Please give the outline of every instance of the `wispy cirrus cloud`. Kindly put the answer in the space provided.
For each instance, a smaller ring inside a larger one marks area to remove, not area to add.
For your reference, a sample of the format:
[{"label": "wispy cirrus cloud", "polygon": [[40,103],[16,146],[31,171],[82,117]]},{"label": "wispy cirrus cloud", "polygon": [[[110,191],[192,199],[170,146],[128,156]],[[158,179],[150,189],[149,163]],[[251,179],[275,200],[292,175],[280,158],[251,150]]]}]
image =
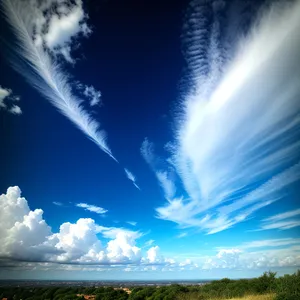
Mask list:
[{"label": "wispy cirrus cloud", "polygon": [[137,222],[131,221],[127,221],[127,223],[133,226],[136,226],[137,224]]},{"label": "wispy cirrus cloud", "polygon": [[162,159],[158,157],[157,156],[154,151],[154,144],[147,139],[149,138],[145,138],[141,146],[140,151],[142,156],[149,165],[154,172],[159,183],[164,192],[164,194],[167,199],[171,199],[175,196],[176,190],[176,186],[172,178],[172,166],[171,166],[166,163],[164,163]]},{"label": "wispy cirrus cloud", "polygon": [[292,217],[299,216],[300,214],[300,209],[294,209],[296,210],[289,211],[282,213],[274,215],[263,220],[264,221],[268,222],[279,221],[287,219]]},{"label": "wispy cirrus cloud", "polygon": [[131,182],[132,180],[133,185],[139,190],[140,190],[140,188],[137,184],[136,182],[136,178],[133,174],[133,173],[129,171],[129,170],[125,168],[124,170],[127,177]]},{"label": "wispy cirrus cloud", "polygon": [[252,231],[272,230],[272,229],[285,230],[293,228],[298,227],[300,226],[300,217],[299,219],[300,213],[300,209],[295,209],[297,210],[288,211],[283,213],[277,214],[262,220],[261,224],[259,229],[254,230]]},{"label": "wispy cirrus cloud", "polygon": [[75,205],[77,206],[76,207],[82,208],[88,211],[96,213],[101,215],[107,213],[105,212],[109,211],[103,208],[98,206],[92,205],[85,203],[79,203]]},{"label": "wispy cirrus cloud", "polygon": [[52,202],[52,203],[57,206],[63,206],[63,203],[55,201]]},{"label": "wispy cirrus cloud", "polygon": [[300,238],[280,238],[278,239],[259,240],[248,242],[247,242],[239,246],[239,248],[243,249],[258,248],[280,247],[285,246],[296,245],[300,245]]},{"label": "wispy cirrus cloud", "polygon": [[81,0],[62,2],[54,0],[42,1],[31,1],[30,6],[26,1],[8,0],[2,1],[2,9],[18,40],[18,47],[15,47],[15,52],[21,60],[22,64],[13,59],[12,65],[43,95],[65,116],[91,140],[98,145],[100,149],[115,159],[111,151],[106,142],[106,134],[103,130],[99,130],[100,125],[82,105],[82,100],[75,96],[72,92],[72,86],[69,81],[69,77],[59,62],[59,58],[62,57],[67,61],[74,62],[71,56],[73,41],[80,36],[88,36],[91,32],[86,22],[87,16],[83,9]]},{"label": "wispy cirrus cloud", "polygon": [[[185,55],[190,71],[188,79],[191,83],[189,92],[184,97],[181,114],[178,120],[169,163],[176,171],[184,188],[183,196],[169,198],[167,190],[164,186],[167,203],[157,209],[157,217],[177,223],[182,228],[197,227],[210,234],[220,232],[246,220],[258,210],[288,196],[288,187],[300,180],[300,147],[299,138],[300,87],[299,83],[300,67],[298,56],[300,45],[297,33],[300,29],[300,0],[287,3],[274,3],[267,9],[260,11],[256,20],[249,20],[250,30],[240,31],[239,24],[244,17],[226,1],[208,1],[196,0],[191,2],[184,27],[183,38],[186,49]],[[142,147],[142,154],[153,169],[153,146],[148,141]],[[244,1],[240,6],[250,4]],[[154,171],[162,171],[155,166]]]}]

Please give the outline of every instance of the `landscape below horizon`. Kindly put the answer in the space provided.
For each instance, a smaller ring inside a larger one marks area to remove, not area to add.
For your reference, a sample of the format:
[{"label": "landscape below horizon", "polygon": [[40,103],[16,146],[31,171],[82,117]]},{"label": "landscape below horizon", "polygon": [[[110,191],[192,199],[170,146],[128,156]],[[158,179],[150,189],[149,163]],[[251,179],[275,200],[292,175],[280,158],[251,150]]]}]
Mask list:
[{"label": "landscape below horizon", "polygon": [[241,297],[261,297],[268,300],[299,300],[300,236],[300,0],[0,0],[0,138],[0,298],[54,300],[87,297],[98,299],[180,299],[222,300]]}]

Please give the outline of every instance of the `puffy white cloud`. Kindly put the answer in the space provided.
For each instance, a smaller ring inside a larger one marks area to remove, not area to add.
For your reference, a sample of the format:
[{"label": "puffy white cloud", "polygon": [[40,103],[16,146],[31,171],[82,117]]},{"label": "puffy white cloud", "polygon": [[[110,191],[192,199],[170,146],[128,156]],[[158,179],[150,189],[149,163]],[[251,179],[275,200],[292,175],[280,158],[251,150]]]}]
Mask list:
[{"label": "puffy white cloud", "polygon": [[73,41],[81,34],[83,36],[87,36],[92,32],[86,22],[87,16],[83,9],[83,4],[81,0],[75,0],[74,2],[66,1],[48,0],[41,3],[37,1],[31,1],[31,5],[33,6],[35,17],[35,22],[32,27],[35,44],[37,47],[43,45],[54,54],[60,54],[69,62],[73,63],[74,61],[71,55]]},{"label": "puffy white cloud", "polygon": [[58,261],[67,262],[74,261],[83,260],[82,257],[88,256],[92,253],[95,257],[102,249],[101,243],[97,236],[96,225],[94,220],[88,218],[86,219],[79,219],[75,224],[67,223],[63,223],[60,227],[59,233],[53,235],[53,238],[57,240],[57,242],[55,245],[56,248],[64,252],[56,258]]},{"label": "puffy white cloud", "polygon": [[[187,255],[181,260],[162,256],[159,246],[153,246],[143,253],[137,242],[142,235],[139,231],[133,231],[122,228],[100,226],[91,218],[82,218],[74,223],[66,222],[61,225],[58,232],[54,234],[43,218],[43,213],[41,209],[30,210],[26,199],[21,196],[21,190],[17,187],[10,187],[5,194],[0,195],[0,237],[1,241],[0,256],[8,261],[0,261],[4,268],[9,265],[26,270],[34,269],[47,270],[60,268],[64,270],[90,270],[101,271],[116,268],[123,270],[130,267],[130,271],[172,271],[221,268],[261,268],[293,266],[299,266],[300,260],[300,239],[287,238],[255,241],[244,243],[231,249],[220,248],[215,256],[205,257],[197,255]],[[155,242],[151,240],[146,243],[149,247]],[[88,265],[101,265],[102,267],[96,266],[92,268]],[[56,263],[64,264],[58,267]],[[15,262],[20,260],[24,262]]]},{"label": "puffy white cloud", "polygon": [[4,103],[4,99],[8,97],[11,93],[11,90],[3,88],[0,85],[0,107],[2,108],[6,108],[6,104]]},{"label": "puffy white cloud", "polygon": [[160,252],[160,248],[157,246],[153,246],[155,247],[151,247],[147,252],[147,261],[152,264],[158,263],[162,263],[164,261],[164,257],[162,256]]},{"label": "puffy white cloud", "polygon": [[[0,196],[0,237],[1,241],[0,256],[4,258],[14,259],[28,261],[42,261],[67,263],[90,264],[88,263],[112,265],[113,264],[139,263],[142,256],[141,250],[136,244],[136,240],[141,237],[141,233],[137,231],[133,231],[121,228],[99,226],[92,218],[81,218],[75,223],[66,222],[61,225],[58,233],[53,233],[43,218],[43,211],[39,209],[31,211],[25,198],[21,197],[21,191],[18,186],[8,188],[7,193]],[[106,245],[102,243],[98,236],[99,234],[105,239],[109,239]]]},{"label": "puffy white cloud", "polygon": [[107,245],[107,255],[110,260],[112,263],[123,262],[139,262],[141,259],[141,249],[136,246],[135,243],[135,235],[132,234],[127,232],[119,232],[114,240],[109,241]]},{"label": "puffy white cloud", "polygon": [[97,213],[98,214],[104,214],[108,211],[107,210],[101,207],[93,205],[90,205],[86,203],[80,203],[76,204],[76,206],[84,209],[88,211]]},{"label": "puffy white cloud", "polygon": [[22,114],[22,112],[21,108],[17,105],[13,105],[9,110],[9,112],[13,114],[18,115]]},{"label": "puffy white cloud", "polygon": [[[21,191],[18,186],[8,188],[7,193],[0,196],[0,235],[1,243],[0,254],[2,257],[6,256],[10,258],[23,259],[27,258],[31,260],[38,259],[43,260],[48,253],[47,247],[44,247],[48,236],[51,235],[51,229],[42,218],[43,212],[40,208],[33,211],[29,209],[28,204],[25,198],[21,197]],[[43,247],[44,252],[40,251]]]},{"label": "puffy white cloud", "polygon": [[20,101],[20,97],[12,94],[12,90],[10,89],[2,88],[0,85],[0,109],[3,109],[13,114],[18,115],[22,114],[22,111],[21,108],[17,105],[10,102]]}]

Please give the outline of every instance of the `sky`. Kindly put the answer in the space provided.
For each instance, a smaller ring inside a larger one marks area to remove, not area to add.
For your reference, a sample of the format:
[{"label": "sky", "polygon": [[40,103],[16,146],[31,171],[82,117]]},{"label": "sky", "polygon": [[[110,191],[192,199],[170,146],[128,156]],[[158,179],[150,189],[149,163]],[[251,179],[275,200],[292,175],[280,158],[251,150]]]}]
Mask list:
[{"label": "sky", "polygon": [[300,209],[299,205],[300,179],[299,135],[300,121],[300,63],[298,57],[300,49],[300,1],[185,0],[180,1],[116,0],[88,1],[30,0],[1,0],[0,95],[0,134],[1,138],[0,173],[0,279],[18,279],[131,280],[240,278],[258,276],[269,270],[282,274],[295,272],[300,266]]}]

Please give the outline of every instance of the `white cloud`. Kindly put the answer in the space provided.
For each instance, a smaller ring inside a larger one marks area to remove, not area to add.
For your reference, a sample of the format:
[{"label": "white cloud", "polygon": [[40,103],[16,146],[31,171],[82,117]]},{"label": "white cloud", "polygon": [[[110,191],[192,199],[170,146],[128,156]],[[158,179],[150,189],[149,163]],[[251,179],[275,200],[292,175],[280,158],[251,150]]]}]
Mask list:
[{"label": "white cloud", "polygon": [[278,214],[267,218],[262,221],[269,222],[278,221],[290,218],[295,216],[300,215],[300,209],[295,209],[297,210],[294,210]]},{"label": "white cloud", "polygon": [[177,238],[182,238],[187,236],[187,233],[186,232],[182,232],[184,233],[179,233],[181,234],[177,235]]},{"label": "white cloud", "polygon": [[7,193],[0,196],[0,237],[1,241],[0,256],[4,257],[20,259],[25,259],[27,258],[31,260],[39,259],[43,260],[49,253],[54,252],[55,249],[48,249],[46,246],[48,236],[51,235],[51,229],[42,218],[43,212],[40,208],[33,211],[29,209],[26,199],[21,197],[21,191],[17,186],[8,188]]},{"label": "white cloud", "polygon": [[99,91],[91,85],[90,86],[82,84],[81,82],[77,81],[75,84],[75,88],[79,90],[88,100],[91,107],[92,106],[100,105],[102,104],[101,97],[101,92]]},{"label": "white cloud", "polygon": [[174,197],[176,192],[176,188],[174,183],[173,181],[169,179],[169,175],[168,172],[164,171],[157,171],[156,174],[156,176],[163,190],[164,190],[165,196],[168,199],[172,199],[172,197]]},{"label": "white cloud", "polygon": [[[74,223],[67,222],[62,224],[57,233],[53,233],[43,218],[43,211],[39,209],[31,211],[25,198],[21,197],[21,190],[17,187],[10,187],[5,194],[0,195],[0,236],[1,242],[0,255],[2,259],[7,259],[8,264],[22,270],[34,270],[105,271],[114,268],[121,270],[129,267],[133,271],[172,271],[221,268],[233,268],[237,269],[244,268],[261,268],[266,269],[272,267],[297,267],[300,263],[300,239],[287,238],[268,240],[261,240],[244,243],[231,249],[222,248],[213,256],[207,256],[184,254],[184,258],[178,261],[173,258],[166,258],[162,255],[159,246],[153,246],[143,255],[141,248],[137,244],[137,240],[141,237],[141,233],[121,228],[113,228],[100,226],[91,218],[82,218]],[[147,245],[153,244],[152,239]],[[104,238],[109,239],[106,244]]]},{"label": "white cloud", "polygon": [[[162,159],[155,156],[154,151],[154,144],[151,142],[146,138],[145,138],[142,144],[140,149],[141,153],[142,156],[149,165],[154,172],[167,200],[168,200],[175,196],[176,191],[176,187],[172,178],[171,173],[172,168],[168,165],[169,169],[168,171],[163,168],[167,165],[163,164],[163,160]],[[171,146],[168,147],[171,148]]]},{"label": "white cloud", "polygon": [[[219,40],[219,28],[231,27],[236,20],[228,18],[228,24],[221,24],[225,19],[220,18],[219,9],[228,9],[222,5],[216,10],[212,9],[214,16],[211,30],[207,31],[205,7],[212,4],[195,5],[201,3],[197,0],[190,6],[191,16],[186,25],[188,42],[187,60],[191,67],[191,79],[194,88],[185,97],[177,127],[172,155],[168,160],[180,178],[187,196],[183,197],[174,196],[170,199],[173,190],[168,183],[159,183],[164,186],[166,201],[165,205],[157,208],[157,217],[177,223],[181,228],[197,227],[209,234],[220,232],[248,219],[258,210],[284,198],[290,186],[298,182],[300,178],[300,165],[299,161],[300,145],[297,136],[300,120],[299,116],[300,106],[299,98],[300,88],[298,81],[300,70],[298,60],[300,48],[300,40],[295,38],[300,29],[300,2],[274,4],[269,11],[264,12],[245,38],[239,40],[239,45],[233,45],[230,54],[228,49],[229,41],[225,35]],[[153,144],[146,139],[141,148],[142,155],[155,171],[165,172],[157,167],[153,153]],[[295,222],[276,224],[284,228],[299,225]],[[241,16],[236,16],[239,21]]]},{"label": "white cloud", "polygon": [[[260,268],[265,269],[275,267],[299,267],[300,263],[300,239],[286,238],[280,239],[260,240],[244,243],[239,246],[229,249],[220,249],[215,256],[206,257],[202,266],[203,269],[225,268],[226,269],[256,269]],[[258,249],[257,251],[253,251],[253,249]]]},{"label": "white cloud", "polygon": [[154,161],[155,160],[154,153],[154,147],[153,143],[152,143],[146,138],[145,138],[141,146],[141,150],[140,148],[141,154],[147,163],[152,167],[153,167]]},{"label": "white cloud", "polygon": [[88,211],[97,213],[98,214],[104,214],[108,211],[107,210],[101,207],[93,205],[90,205],[86,203],[79,203],[75,205],[78,207],[83,208]]},{"label": "white cloud", "polygon": [[156,240],[150,239],[152,240],[148,240],[145,244],[145,247],[148,247],[152,245],[155,241]]},{"label": "white cloud", "polygon": [[84,95],[90,99],[90,106],[94,106],[100,104],[101,102],[101,92],[96,90],[93,86],[85,86],[85,88],[83,92]]},{"label": "white cloud", "polygon": [[239,248],[247,249],[252,248],[278,247],[283,246],[298,244],[300,245],[300,238],[279,238],[281,239],[277,239],[261,240],[253,241],[242,244]]},{"label": "white cloud", "polygon": [[132,180],[132,182],[136,188],[140,190],[140,188],[137,184],[136,182],[136,178],[133,174],[133,173],[129,171],[129,170],[125,168],[124,170],[127,177],[131,182]]},{"label": "white cloud", "polygon": [[18,115],[22,114],[22,110],[21,109],[18,105],[10,103],[12,102],[19,101],[20,99],[20,97],[12,94],[12,90],[10,89],[2,88],[0,85],[0,109],[3,109],[13,114]]},{"label": "white cloud", "polygon": [[107,247],[107,255],[111,262],[113,263],[122,261],[123,262],[139,262],[141,259],[141,249],[136,246],[135,237],[135,236],[127,232],[119,232],[114,240],[109,241]]},{"label": "white cloud", "polygon": [[61,206],[64,205],[60,202],[53,201],[52,203],[57,206]]},{"label": "white cloud", "polygon": [[[99,226],[93,219],[87,218],[81,218],[75,223],[66,222],[61,225],[58,233],[53,233],[43,218],[43,211],[39,209],[31,211],[25,198],[22,198],[20,189],[17,186],[8,188],[7,193],[0,196],[0,237],[2,245],[0,252],[0,257],[16,260],[49,262],[72,263],[87,264],[92,263],[110,265],[114,264],[139,263],[142,256],[141,249],[136,246],[136,241],[141,235],[141,233],[120,228],[114,228]],[[105,246],[98,237],[99,233],[104,238],[110,239]]]},{"label": "white cloud", "polygon": [[9,110],[9,112],[13,114],[18,115],[22,114],[22,112],[21,108],[17,105],[13,105]]},{"label": "white cloud", "polygon": [[127,221],[127,223],[133,226],[136,226],[137,224],[137,222],[131,221]]},{"label": "white cloud", "polygon": [[[62,54],[65,59],[70,62],[74,62],[71,56],[71,46],[75,38],[80,34],[84,36],[87,36],[92,32],[85,21],[88,17],[83,10],[82,4],[82,0],[76,0],[74,5],[72,6],[70,0],[66,6],[66,2],[56,1],[48,1],[48,4],[38,7],[37,3],[35,4],[41,12],[48,12],[52,8],[51,14],[47,14],[45,19],[44,14],[39,14],[36,23],[35,40],[36,44],[43,43],[55,54]],[[53,8],[54,3],[56,6],[56,14]],[[46,32],[42,31],[46,28]]]},{"label": "white cloud", "polygon": [[251,230],[254,231],[270,230],[275,229],[282,230],[286,230],[300,226],[300,221],[298,216],[300,215],[300,209],[295,209],[297,210],[294,210],[282,213],[263,219],[260,225],[260,229]]},{"label": "white cloud", "polygon": [[147,261],[152,264],[157,263],[162,263],[164,261],[164,257],[162,256],[160,252],[160,248],[157,246],[153,246],[155,247],[151,247],[147,252]]},{"label": "white cloud", "polygon": [[6,108],[6,104],[4,103],[4,99],[8,97],[9,95],[10,97],[11,91],[11,90],[3,88],[0,85],[0,107],[2,108]]},{"label": "white cloud", "polygon": [[58,53],[63,54],[68,60],[72,60],[69,53],[72,49],[71,43],[73,38],[78,36],[79,31],[86,35],[89,33],[88,27],[84,21],[87,17],[83,10],[81,0],[76,0],[72,6],[70,2],[52,0],[40,2],[36,0],[31,1],[31,5],[27,5],[26,1],[10,0],[4,0],[2,7],[4,13],[13,29],[18,40],[19,47],[13,47],[20,59],[27,63],[28,69],[14,60],[12,64],[39,92],[78,128],[102,150],[115,160],[106,142],[106,134],[103,130],[99,130],[100,125],[82,105],[82,100],[72,94],[72,87],[69,81],[69,75],[65,73],[56,55]]}]

